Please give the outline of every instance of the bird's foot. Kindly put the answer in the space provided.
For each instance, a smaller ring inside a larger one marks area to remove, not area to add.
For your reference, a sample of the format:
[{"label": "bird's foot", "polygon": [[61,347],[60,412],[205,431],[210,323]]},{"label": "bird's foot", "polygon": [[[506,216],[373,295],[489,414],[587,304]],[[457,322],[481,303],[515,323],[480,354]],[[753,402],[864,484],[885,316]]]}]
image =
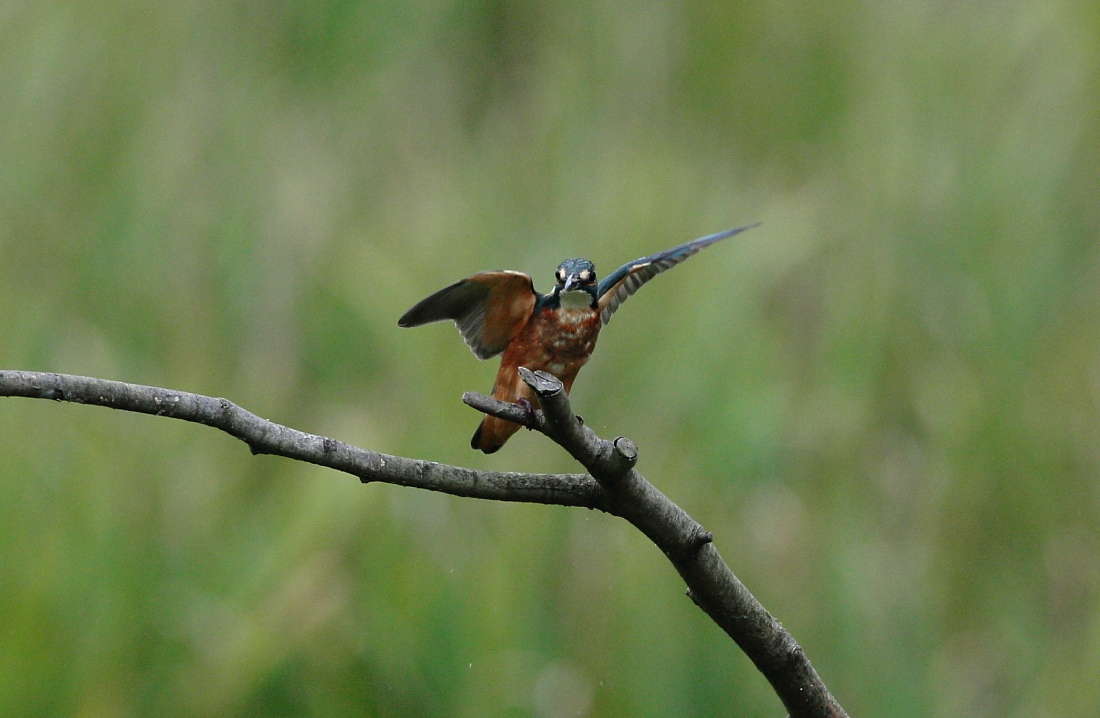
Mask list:
[{"label": "bird's foot", "polygon": [[525,410],[526,416],[526,421],[525,426],[529,431],[533,429],[535,424],[535,410],[531,402],[525,398],[520,398],[517,403]]}]

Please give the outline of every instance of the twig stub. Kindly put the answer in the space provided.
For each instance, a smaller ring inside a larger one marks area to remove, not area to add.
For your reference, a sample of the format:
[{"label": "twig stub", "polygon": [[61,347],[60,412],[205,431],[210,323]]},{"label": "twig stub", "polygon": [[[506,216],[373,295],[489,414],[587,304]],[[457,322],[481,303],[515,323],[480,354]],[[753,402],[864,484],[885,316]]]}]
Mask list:
[{"label": "twig stub", "polygon": [[518,370],[521,377],[524,382],[541,397],[549,396],[557,393],[563,390],[563,385],[560,379],[550,373],[543,371],[532,371],[524,367],[519,367]]}]

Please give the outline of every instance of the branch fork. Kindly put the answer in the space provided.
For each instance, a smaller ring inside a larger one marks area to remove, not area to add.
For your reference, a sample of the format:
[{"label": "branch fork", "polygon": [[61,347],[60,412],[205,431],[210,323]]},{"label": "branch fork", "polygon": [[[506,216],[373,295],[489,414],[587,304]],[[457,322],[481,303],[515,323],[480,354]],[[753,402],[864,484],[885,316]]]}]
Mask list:
[{"label": "branch fork", "polygon": [[589,507],[622,517],[639,529],[662,550],[687,584],[687,595],[737,643],[769,681],[791,716],[839,718],[847,714],[832,696],[793,637],[767,612],[722,560],[708,532],[636,471],[638,448],[629,438],[601,439],[575,416],[560,381],[550,374],[520,369],[523,380],[534,390],[542,409],[534,412],[475,393],[464,393],[462,401],[479,411],[537,429],[564,448],[587,469],[588,474],[528,474],[480,471],[367,451],[331,438],[313,435],[265,420],[228,400],[155,387],[63,374],[0,370],[0,396],[26,397],[89,404],[195,422],[217,428],[245,442],[253,453],[283,456],[350,473],[365,483],[377,481],[432,490],[471,498]]},{"label": "branch fork", "polygon": [[[603,492],[606,512],[622,517],[646,534],[665,554],[687,584],[687,595],[744,650],[770,682],[792,716],[847,716],[842,707],[829,692],[797,642],[736,577],[721,558],[713,544],[713,535],[633,469],[639,454],[633,441],[621,436],[612,441],[603,440],[575,417],[561,382],[551,374],[519,368],[521,378],[537,394],[542,410],[534,414],[533,427],[561,446],[588,470]],[[519,423],[526,417],[523,408],[470,391],[463,395],[463,402],[485,413]]]}]

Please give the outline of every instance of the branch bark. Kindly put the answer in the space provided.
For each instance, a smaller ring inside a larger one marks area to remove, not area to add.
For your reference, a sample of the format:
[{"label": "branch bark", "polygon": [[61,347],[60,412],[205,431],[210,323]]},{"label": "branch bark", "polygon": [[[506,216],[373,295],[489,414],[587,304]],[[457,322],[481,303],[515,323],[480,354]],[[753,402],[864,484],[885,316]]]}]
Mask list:
[{"label": "branch bark", "polygon": [[575,417],[560,382],[552,375],[520,369],[523,379],[539,396],[541,409],[530,415],[521,407],[474,393],[463,394],[463,401],[482,412],[531,426],[563,447],[588,470],[589,474],[535,474],[483,471],[382,454],[270,422],[224,399],[160,388],[64,374],[0,370],[0,396],[27,397],[96,405],[194,422],[217,428],[246,443],[254,454],[270,454],[300,460],[352,474],[365,483],[376,481],[437,491],[459,496],[495,500],[587,507],[625,518],[659,546],[687,584],[689,597],[737,643],[767,679],[792,717],[839,717],[847,714],[827,689],[799,645],[734,575],[713,546],[712,535],[634,469],[638,456],[637,447],[628,439],[603,440]]}]

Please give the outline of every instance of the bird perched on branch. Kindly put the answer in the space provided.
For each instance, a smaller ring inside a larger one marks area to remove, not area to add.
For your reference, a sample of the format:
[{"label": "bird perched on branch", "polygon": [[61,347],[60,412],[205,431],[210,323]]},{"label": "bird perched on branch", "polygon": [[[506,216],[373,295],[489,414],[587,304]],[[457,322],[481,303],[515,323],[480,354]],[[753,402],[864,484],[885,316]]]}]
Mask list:
[{"label": "bird perched on branch", "polygon": [[[450,285],[417,303],[398,320],[399,327],[412,327],[443,320],[453,320],[466,343],[480,360],[503,353],[491,396],[497,400],[521,404],[530,412],[537,398],[519,377],[518,367],[546,371],[561,379],[567,394],[580,368],[588,361],[601,328],[608,323],[618,307],[644,283],[715,242],[755,226],[751,225],[709,235],[625,264],[598,282],[593,263],[586,259],[566,259],[555,272],[556,285],[549,294],[537,294],[530,275],[508,270],[480,272]],[[471,440],[471,447],[487,453],[496,452],[521,425],[486,415]]]}]

